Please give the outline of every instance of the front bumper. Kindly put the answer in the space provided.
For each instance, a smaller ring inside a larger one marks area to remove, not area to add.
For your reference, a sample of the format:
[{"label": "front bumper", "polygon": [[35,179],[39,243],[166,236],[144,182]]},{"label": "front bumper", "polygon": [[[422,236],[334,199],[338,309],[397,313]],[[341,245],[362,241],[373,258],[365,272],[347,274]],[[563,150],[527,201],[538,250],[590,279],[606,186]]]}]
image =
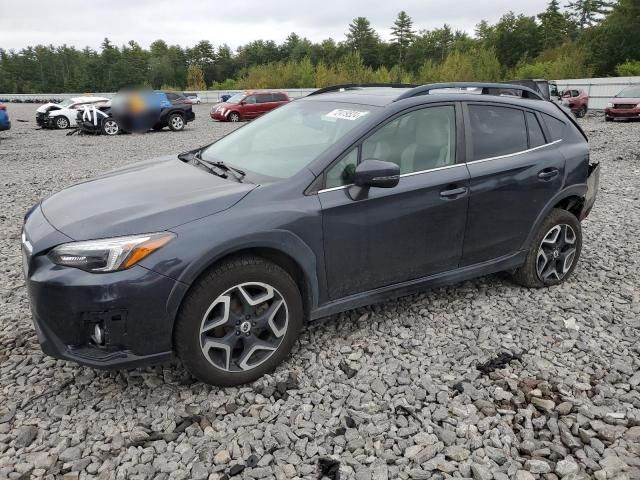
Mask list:
[{"label": "front bumper", "polygon": [[[53,264],[45,254],[55,245],[70,241],[48,224],[39,206],[30,213],[25,223],[24,239],[31,248],[23,246],[23,265],[34,324],[42,350],[46,355],[97,368],[127,368],[162,362],[172,357],[172,336],[174,317],[167,309],[168,300],[175,288],[186,290],[186,286],[174,280],[139,266],[124,271],[102,274],[95,274]],[[97,324],[104,333],[104,344],[98,345],[92,336]]]},{"label": "front bumper", "polygon": [[229,113],[225,110],[223,114],[222,111],[219,111],[215,110],[217,111],[213,111],[210,113],[210,117],[214,120],[221,121],[227,121],[227,119],[226,114]]},{"label": "front bumper", "polygon": [[640,108],[628,109],[605,108],[605,115],[610,118],[619,119],[627,119],[640,118]]}]

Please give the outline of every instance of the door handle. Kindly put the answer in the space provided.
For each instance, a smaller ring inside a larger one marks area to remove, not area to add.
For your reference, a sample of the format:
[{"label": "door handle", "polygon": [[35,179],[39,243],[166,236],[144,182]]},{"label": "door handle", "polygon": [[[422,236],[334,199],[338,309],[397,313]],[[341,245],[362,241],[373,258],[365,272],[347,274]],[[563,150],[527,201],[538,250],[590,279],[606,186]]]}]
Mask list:
[{"label": "door handle", "polygon": [[555,177],[559,174],[559,170],[556,168],[548,168],[543,170],[538,173],[538,178],[542,180],[547,180],[551,179]]},{"label": "door handle", "polygon": [[440,196],[444,198],[448,198],[457,197],[466,193],[467,193],[467,188],[465,187],[460,187],[458,188],[451,189],[447,190],[444,190],[440,192]]}]

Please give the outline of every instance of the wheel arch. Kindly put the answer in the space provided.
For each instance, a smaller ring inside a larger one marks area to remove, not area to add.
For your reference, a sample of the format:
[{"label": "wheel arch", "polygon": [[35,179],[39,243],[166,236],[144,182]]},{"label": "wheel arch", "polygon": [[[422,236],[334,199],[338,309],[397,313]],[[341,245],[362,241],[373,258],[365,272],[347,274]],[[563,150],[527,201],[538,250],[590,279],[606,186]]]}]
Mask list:
[{"label": "wheel arch", "polygon": [[169,313],[175,318],[191,287],[208,272],[223,262],[242,256],[257,256],[275,264],[282,268],[291,276],[298,286],[301,294],[305,318],[307,322],[311,317],[311,312],[317,307],[319,291],[315,257],[313,251],[298,237],[288,233],[284,238],[280,235],[270,236],[257,240],[244,243],[240,241],[234,246],[220,250],[198,265],[187,270],[180,280],[181,288],[175,288],[169,299],[168,306]]},{"label": "wheel arch", "polygon": [[577,217],[582,207],[587,189],[587,184],[578,184],[567,188],[556,194],[545,206],[541,211],[529,232],[526,239],[525,243],[522,247],[523,251],[528,248],[539,227],[552,210],[557,208],[568,211]]}]

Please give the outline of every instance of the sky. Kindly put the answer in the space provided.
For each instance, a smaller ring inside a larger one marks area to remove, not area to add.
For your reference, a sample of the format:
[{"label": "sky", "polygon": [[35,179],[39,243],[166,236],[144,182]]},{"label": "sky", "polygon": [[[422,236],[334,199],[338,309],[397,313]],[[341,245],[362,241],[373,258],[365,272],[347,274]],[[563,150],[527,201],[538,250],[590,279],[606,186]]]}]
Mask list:
[{"label": "sky", "polygon": [[389,35],[389,28],[400,10],[404,10],[413,18],[415,30],[439,28],[446,23],[457,29],[473,33],[474,27],[483,18],[493,23],[509,10],[533,16],[544,10],[549,0],[326,0],[322,1],[298,0],[237,0],[226,2],[199,0],[184,1],[178,0],[0,0],[0,48],[18,50],[28,45],[47,44],[98,48],[105,36],[118,45],[134,40],[146,48],[153,41],[160,38],[171,44],[190,46],[201,40],[210,40],[215,46],[225,43],[233,48],[257,39],[273,40],[280,43],[293,31],[316,42],[329,37],[342,41],[348,25],[356,16],[366,16],[385,40]]}]

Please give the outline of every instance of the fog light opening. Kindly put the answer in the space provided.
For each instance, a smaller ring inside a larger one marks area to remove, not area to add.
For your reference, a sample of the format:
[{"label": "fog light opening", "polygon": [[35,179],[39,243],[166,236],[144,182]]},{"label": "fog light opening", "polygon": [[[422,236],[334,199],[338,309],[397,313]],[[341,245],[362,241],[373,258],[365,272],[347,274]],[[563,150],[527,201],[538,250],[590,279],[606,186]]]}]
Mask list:
[{"label": "fog light opening", "polygon": [[97,323],[94,327],[94,332],[91,338],[93,338],[92,339],[96,345],[100,346],[104,345],[104,330],[101,325],[102,324]]}]

